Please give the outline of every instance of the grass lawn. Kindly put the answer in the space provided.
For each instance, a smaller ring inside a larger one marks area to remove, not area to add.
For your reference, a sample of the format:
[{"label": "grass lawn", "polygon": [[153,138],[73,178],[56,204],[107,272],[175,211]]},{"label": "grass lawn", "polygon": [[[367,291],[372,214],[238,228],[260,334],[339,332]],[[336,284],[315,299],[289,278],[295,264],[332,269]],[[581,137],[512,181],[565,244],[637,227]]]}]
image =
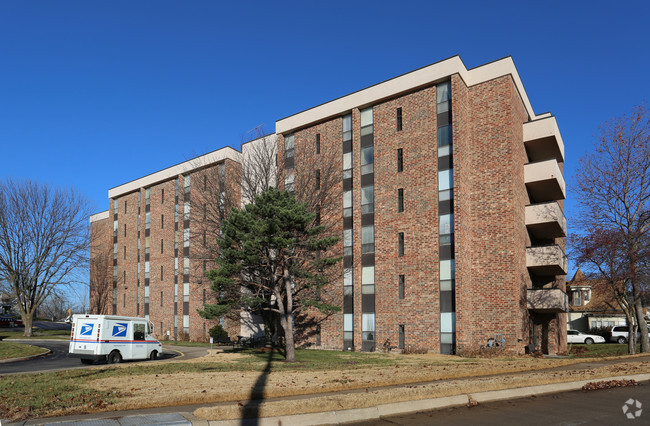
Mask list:
[{"label": "grass lawn", "polygon": [[[598,344],[593,344],[589,345],[585,344],[568,344],[568,353],[573,357],[583,358],[596,357],[605,357],[627,355],[628,353],[628,344],[608,343],[602,343]],[[640,345],[637,345],[637,353],[639,353]]]},{"label": "grass lawn", "polygon": [[[175,346],[194,347],[210,347],[210,343],[196,342],[183,341],[165,340],[160,340],[160,342],[164,345],[162,346],[171,345]],[[213,347],[219,347],[219,345],[213,343]]]},{"label": "grass lawn", "polygon": [[0,342],[0,360],[4,359],[19,358],[28,356],[35,355],[47,352],[47,350],[42,348],[30,345],[10,342]]},{"label": "grass lawn", "polygon": [[[34,328],[31,339],[59,339],[65,340],[70,338],[70,330],[43,330],[36,328]],[[0,341],[6,339],[30,339],[30,338],[23,335],[25,331],[18,331],[0,330]]]}]

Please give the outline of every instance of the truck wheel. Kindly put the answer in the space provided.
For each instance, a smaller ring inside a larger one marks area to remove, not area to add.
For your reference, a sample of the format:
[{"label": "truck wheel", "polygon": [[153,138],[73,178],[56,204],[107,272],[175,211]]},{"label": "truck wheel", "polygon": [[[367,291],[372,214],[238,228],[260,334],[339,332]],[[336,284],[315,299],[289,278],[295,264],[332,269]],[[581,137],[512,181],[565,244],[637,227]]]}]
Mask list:
[{"label": "truck wheel", "polygon": [[108,357],[108,363],[111,364],[116,363],[120,363],[122,360],[121,353],[120,355],[119,351],[114,351],[110,353]]},{"label": "truck wheel", "polygon": [[617,339],[617,342],[620,344],[625,344],[627,342],[625,337],[621,336]]},{"label": "truck wheel", "polygon": [[585,340],[585,344],[589,345],[594,343],[594,340],[591,338],[586,338]]},{"label": "truck wheel", "polygon": [[155,350],[151,352],[150,356],[150,360],[156,360],[158,356],[158,354],[156,350]]},{"label": "truck wheel", "polygon": [[94,361],[91,359],[86,359],[82,358],[81,361],[82,364],[87,365],[92,365]]}]

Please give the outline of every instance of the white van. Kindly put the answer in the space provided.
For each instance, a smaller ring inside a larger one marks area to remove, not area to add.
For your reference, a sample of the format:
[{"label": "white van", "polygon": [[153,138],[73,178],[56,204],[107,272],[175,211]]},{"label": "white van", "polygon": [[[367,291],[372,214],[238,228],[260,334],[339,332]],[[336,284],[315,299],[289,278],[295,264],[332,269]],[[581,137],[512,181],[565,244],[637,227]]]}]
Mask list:
[{"label": "white van", "polygon": [[109,363],[118,363],[125,360],[156,359],[162,352],[162,344],[152,336],[153,326],[144,318],[103,315],[75,314],[72,318],[72,326],[68,357],[80,358],[82,363],[90,364],[98,360],[105,360]]}]

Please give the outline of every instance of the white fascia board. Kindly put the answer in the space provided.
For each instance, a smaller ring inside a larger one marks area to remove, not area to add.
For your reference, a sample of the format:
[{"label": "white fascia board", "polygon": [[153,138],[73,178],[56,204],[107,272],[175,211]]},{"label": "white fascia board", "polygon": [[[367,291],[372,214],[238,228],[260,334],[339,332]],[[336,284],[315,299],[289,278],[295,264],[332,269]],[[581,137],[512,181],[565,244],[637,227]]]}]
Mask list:
[{"label": "white fascia board", "polygon": [[109,210],[107,210],[102,212],[94,214],[90,216],[89,221],[90,223],[101,220],[110,218],[109,217]]},{"label": "white fascia board", "polygon": [[508,57],[468,70],[458,55],[450,58],[391,79],[293,115],[277,121],[276,126],[276,133],[285,133],[344,113],[356,108],[360,108],[403,93],[441,81],[454,74],[459,74],[469,87],[506,75],[511,75],[531,119],[535,118],[534,112],[512,59]]},{"label": "white fascia board", "polygon": [[159,171],[108,190],[108,198],[114,198],[119,196],[175,177],[179,175],[184,174],[211,164],[219,162],[225,159],[230,159],[237,162],[241,162],[241,153],[230,147],[225,147],[220,149],[173,166]]}]

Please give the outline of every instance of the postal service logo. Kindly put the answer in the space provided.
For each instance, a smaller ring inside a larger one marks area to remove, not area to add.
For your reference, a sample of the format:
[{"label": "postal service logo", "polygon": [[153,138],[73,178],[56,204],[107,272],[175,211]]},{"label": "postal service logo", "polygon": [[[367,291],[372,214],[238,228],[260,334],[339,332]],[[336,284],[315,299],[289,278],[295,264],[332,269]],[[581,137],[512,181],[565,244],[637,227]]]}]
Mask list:
[{"label": "postal service logo", "polygon": [[127,327],[128,323],[116,323],[113,327],[112,333],[112,337],[126,337]]},{"label": "postal service logo", "polygon": [[93,324],[90,324],[86,323],[81,325],[80,335],[83,336],[92,336]]}]

